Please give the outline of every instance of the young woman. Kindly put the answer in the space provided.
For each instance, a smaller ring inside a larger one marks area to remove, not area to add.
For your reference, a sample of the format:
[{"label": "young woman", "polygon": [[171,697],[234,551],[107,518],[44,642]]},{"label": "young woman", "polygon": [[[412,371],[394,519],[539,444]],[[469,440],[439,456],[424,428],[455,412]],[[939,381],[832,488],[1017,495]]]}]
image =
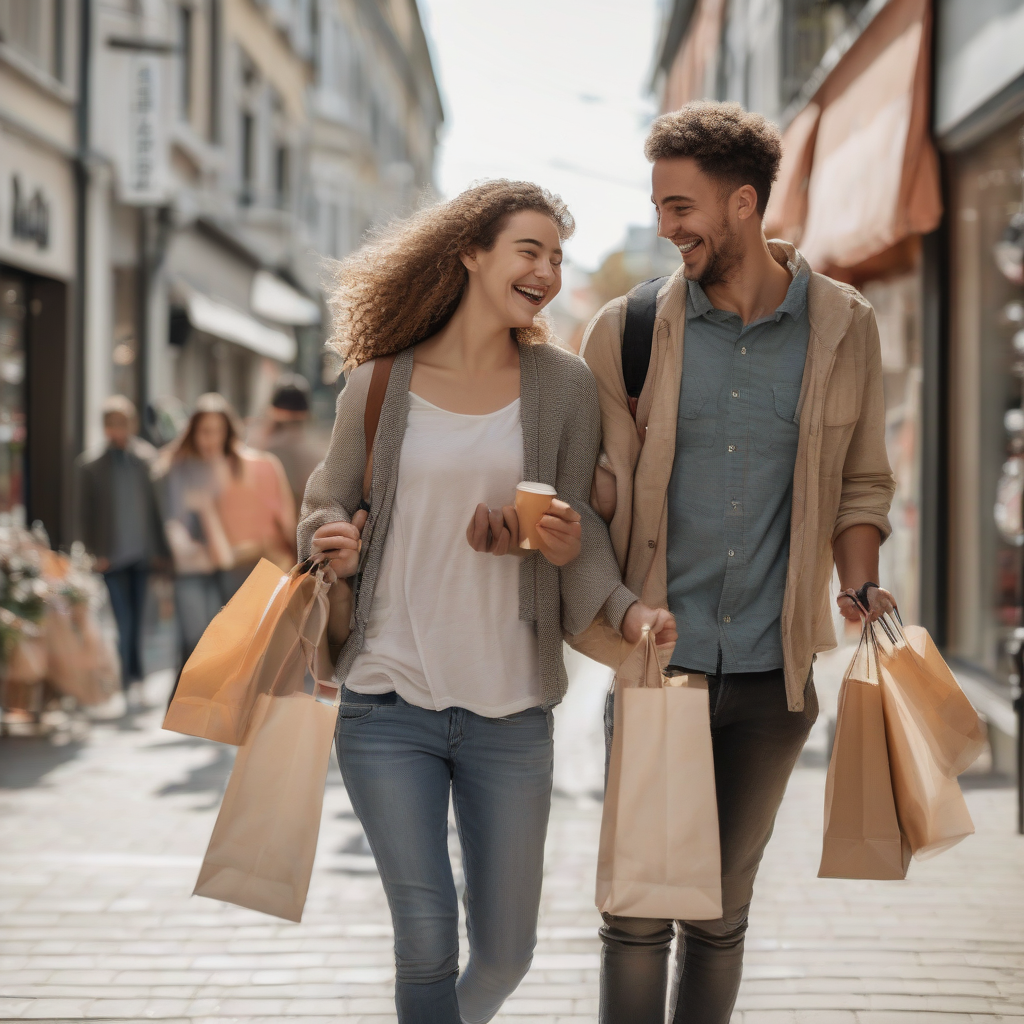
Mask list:
[{"label": "young woman", "polygon": [[[299,529],[299,555],[326,559],[341,578],[361,572],[351,632],[337,660],[336,677],[343,687],[336,745],[344,781],[377,863],[394,921],[397,970],[396,1003],[401,1024],[475,1024],[491,1019],[528,970],[534,950],[552,772],[552,708],[566,692],[561,635],[581,632],[603,607],[610,622],[638,638],[642,624],[663,622],[623,587],[604,524],[590,508],[589,495],[601,437],[595,382],[581,359],[551,344],[547,323],[536,316],[560,290],[562,243],[574,226],[562,201],[533,184],[495,180],[402,222],[342,264],[335,299],[335,343],[351,372],[339,398],[330,451],[307,485]],[[521,480],[548,483],[558,491],[540,525],[542,550],[523,552],[512,500]],[[360,510],[365,468],[364,419],[376,358],[395,353],[373,443],[369,513]],[[458,902],[448,850],[448,808],[451,793],[462,852],[470,961],[458,981]]]},{"label": "young woman", "polygon": [[282,467],[274,456],[246,448],[241,442],[233,408],[219,393],[201,395],[182,435],[163,450],[155,467],[163,499],[165,530],[175,567],[175,594],[181,644],[181,665],[187,660],[212,618],[235,592],[260,557],[269,557],[284,569],[295,562],[291,538],[295,523],[294,503]]}]

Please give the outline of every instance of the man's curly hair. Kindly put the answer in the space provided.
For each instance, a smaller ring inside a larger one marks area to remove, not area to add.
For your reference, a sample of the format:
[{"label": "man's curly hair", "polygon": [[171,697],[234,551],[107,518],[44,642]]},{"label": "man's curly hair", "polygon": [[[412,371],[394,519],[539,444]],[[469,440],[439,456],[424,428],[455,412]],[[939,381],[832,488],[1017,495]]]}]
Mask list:
[{"label": "man's curly hair", "polygon": [[772,185],[777,176],[782,153],[781,134],[777,126],[761,115],[747,111],[737,103],[701,101],[687,104],[679,110],[661,115],[653,123],[645,143],[645,154],[650,162],[665,158],[692,157],[705,174],[718,180],[731,192],[745,184],[751,185],[757,193],[757,211],[763,217],[769,198]]},{"label": "man's curly hair", "polygon": [[[400,351],[437,333],[451,319],[466,289],[468,274],[460,255],[475,246],[489,252],[511,215],[525,210],[536,211],[551,218],[562,240],[570,237],[576,225],[563,200],[533,183],[500,179],[478,184],[448,201],[437,204],[387,226],[361,248],[336,265],[337,280],[328,301],[333,314],[332,334],[327,343],[343,357],[346,371],[374,358]],[[531,328],[516,330],[517,342],[537,345],[551,339],[550,323],[539,315]]]}]

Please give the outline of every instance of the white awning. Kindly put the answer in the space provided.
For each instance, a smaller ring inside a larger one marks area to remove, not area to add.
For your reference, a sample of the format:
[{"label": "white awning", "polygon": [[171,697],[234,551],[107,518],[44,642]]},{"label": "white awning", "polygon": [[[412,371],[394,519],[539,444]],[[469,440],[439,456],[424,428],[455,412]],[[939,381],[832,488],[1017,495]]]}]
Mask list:
[{"label": "white awning", "polygon": [[216,301],[193,289],[189,289],[186,302],[189,321],[195,329],[240,345],[260,355],[285,363],[291,363],[296,358],[297,346],[294,337],[266,326],[249,316],[223,303]]},{"label": "white awning", "polygon": [[251,307],[258,315],[279,323],[297,326],[306,326],[318,324],[321,319],[321,312],[318,304],[302,294],[275,275],[265,270],[259,270],[253,277],[250,300]]}]

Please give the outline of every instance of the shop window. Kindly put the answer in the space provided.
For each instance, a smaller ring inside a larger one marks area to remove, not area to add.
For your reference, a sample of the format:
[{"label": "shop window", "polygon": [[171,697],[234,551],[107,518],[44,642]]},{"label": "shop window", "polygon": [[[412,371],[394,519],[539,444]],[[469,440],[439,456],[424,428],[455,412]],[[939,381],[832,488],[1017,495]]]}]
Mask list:
[{"label": "shop window", "polygon": [[54,0],[52,28],[51,74],[59,81],[64,81],[65,77],[66,18],[66,0]]},{"label": "shop window", "polygon": [[191,120],[193,64],[193,12],[189,6],[183,5],[178,8],[178,44],[180,61],[179,66],[180,75],[179,86],[179,115],[183,121]]},{"label": "shop window", "polygon": [[864,0],[783,0],[781,28],[782,39],[781,54],[781,106],[785,106],[795,98],[834,41],[849,27],[865,4]]},{"label": "shop window", "polygon": [[240,199],[242,205],[250,205],[254,200],[255,142],[255,118],[250,112],[243,112],[241,120],[241,181],[242,185]]},{"label": "shop window", "polygon": [[950,593],[951,597],[950,645],[954,653],[979,665],[1007,684],[1015,674],[1012,651],[1024,622],[1024,523],[1021,516],[1024,469],[1024,245],[1021,228],[1022,196],[1022,120],[995,134],[952,162],[951,265]]},{"label": "shop window", "polygon": [[65,0],[0,0],[0,41],[10,47],[40,70],[61,81],[64,76],[65,16]]},{"label": "shop window", "polygon": [[115,267],[113,272],[114,290],[114,318],[111,354],[114,391],[138,402],[138,376],[136,328],[137,313],[136,296],[138,278],[136,267]]},{"label": "shop window", "polygon": [[863,294],[875,309],[880,341],[886,416],[886,448],[896,484],[896,489],[889,516],[892,534],[880,551],[880,577],[893,592],[905,622],[920,622],[920,516],[922,429],[922,363],[921,280],[919,272],[892,280],[871,282],[862,285]]},{"label": "shop window", "polygon": [[289,152],[286,145],[277,145],[275,153],[275,193],[277,206],[282,209],[288,207],[289,193]]},{"label": "shop window", "polygon": [[23,522],[25,517],[25,496],[24,492],[26,425],[25,392],[27,296],[24,283],[20,278],[0,273],[0,519],[12,517]]},{"label": "shop window", "polygon": [[220,143],[221,105],[221,0],[209,0],[207,17],[208,23],[208,133],[209,142]]}]

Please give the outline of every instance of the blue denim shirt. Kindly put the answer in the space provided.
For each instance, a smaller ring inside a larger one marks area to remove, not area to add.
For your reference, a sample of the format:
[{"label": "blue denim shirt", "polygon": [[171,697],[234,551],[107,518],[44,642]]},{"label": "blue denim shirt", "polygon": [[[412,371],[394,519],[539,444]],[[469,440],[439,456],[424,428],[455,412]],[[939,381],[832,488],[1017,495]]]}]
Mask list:
[{"label": "blue denim shirt", "polygon": [[783,667],[781,617],[788,564],[793,475],[798,441],[797,408],[809,338],[807,291],[810,268],[800,255],[788,268],[794,277],[783,302],[773,314],[744,326],[738,314],[716,310],[699,284],[688,281],[684,358],[675,454],[668,496],[668,598],[680,635],[671,663],[698,671],[715,673],[720,660],[723,673],[766,671]]}]

